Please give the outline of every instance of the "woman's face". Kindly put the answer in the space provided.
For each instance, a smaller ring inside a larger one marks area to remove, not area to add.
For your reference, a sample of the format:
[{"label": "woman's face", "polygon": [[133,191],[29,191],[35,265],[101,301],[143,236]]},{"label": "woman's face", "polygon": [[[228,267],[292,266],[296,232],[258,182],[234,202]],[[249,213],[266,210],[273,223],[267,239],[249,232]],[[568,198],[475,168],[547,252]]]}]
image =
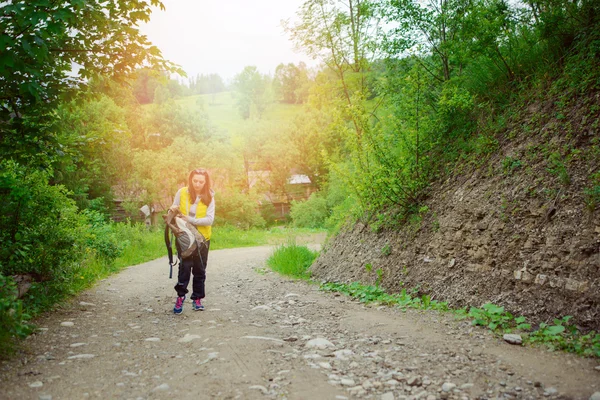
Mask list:
[{"label": "woman's face", "polygon": [[201,193],[202,190],[206,183],[206,176],[201,174],[194,174],[192,177],[192,184],[196,193]]}]

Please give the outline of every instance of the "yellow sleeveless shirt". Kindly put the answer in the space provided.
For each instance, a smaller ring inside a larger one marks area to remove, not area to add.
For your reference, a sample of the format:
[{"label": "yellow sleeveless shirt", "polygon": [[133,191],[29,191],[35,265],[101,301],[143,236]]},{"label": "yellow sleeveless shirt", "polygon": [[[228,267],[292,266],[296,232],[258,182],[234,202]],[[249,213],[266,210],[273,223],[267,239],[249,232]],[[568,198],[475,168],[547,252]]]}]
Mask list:
[{"label": "yellow sleeveless shirt", "polygon": [[[180,195],[180,211],[185,215],[189,215],[190,202],[189,196],[189,192],[187,187],[182,187]],[[199,201],[197,205],[195,218],[202,218],[206,216],[208,206],[201,201]],[[207,239],[205,240],[210,240],[212,231],[211,226],[196,226],[197,230]]]}]

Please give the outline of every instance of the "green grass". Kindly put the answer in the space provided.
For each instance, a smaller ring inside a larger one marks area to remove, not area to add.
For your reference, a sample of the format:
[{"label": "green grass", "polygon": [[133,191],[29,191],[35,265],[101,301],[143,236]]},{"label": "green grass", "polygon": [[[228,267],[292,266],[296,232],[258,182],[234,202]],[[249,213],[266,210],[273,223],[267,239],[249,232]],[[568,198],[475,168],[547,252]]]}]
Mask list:
[{"label": "green grass", "polygon": [[135,265],[161,257],[167,254],[164,239],[164,230],[159,228],[149,230],[143,225],[132,226],[128,227],[116,225],[117,233],[122,239],[127,241],[122,253],[115,261],[115,268],[118,270],[128,266]]},{"label": "green grass", "polygon": [[292,238],[304,239],[306,241],[311,241],[310,238],[319,235],[325,235],[326,231],[322,229],[294,228],[290,227],[279,226],[268,229],[254,229],[244,230],[230,226],[218,226],[213,228],[211,240],[211,250],[268,245],[277,245],[288,241]]},{"label": "green grass", "polygon": [[272,270],[286,276],[308,280],[310,277],[310,273],[309,268],[318,255],[318,252],[310,250],[307,246],[298,245],[294,242],[289,242],[289,243],[279,245],[268,259],[267,264]]},{"label": "green grass", "polygon": [[[192,110],[197,110],[201,103],[211,123],[221,131],[225,131],[229,135],[235,135],[243,132],[249,120],[244,120],[240,115],[236,107],[236,101],[234,96],[234,92],[220,92],[222,93],[188,96],[177,99],[177,103],[182,106]],[[263,115],[262,120],[278,124],[278,125],[290,123],[295,115],[301,112],[303,106],[289,104],[271,103]]]}]

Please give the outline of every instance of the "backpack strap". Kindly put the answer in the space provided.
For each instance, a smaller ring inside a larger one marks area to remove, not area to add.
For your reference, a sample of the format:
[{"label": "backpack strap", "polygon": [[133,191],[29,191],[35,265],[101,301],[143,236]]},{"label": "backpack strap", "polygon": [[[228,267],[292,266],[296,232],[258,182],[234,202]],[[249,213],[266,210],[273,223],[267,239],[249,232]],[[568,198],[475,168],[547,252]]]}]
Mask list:
[{"label": "backpack strap", "polygon": [[170,231],[171,237],[169,237],[169,232],[170,230],[168,222],[165,226],[164,236],[165,244],[167,249],[168,255],[168,259],[170,268],[169,275],[169,279],[171,279],[172,278],[173,266],[178,264],[176,259],[174,262],[173,256],[173,252],[172,245],[174,241],[173,238],[174,233]]},{"label": "backpack strap", "polygon": [[164,236],[165,244],[167,248],[169,265],[170,265],[169,279],[173,278],[172,277],[173,263],[173,254],[171,242],[169,238],[169,228],[167,224],[165,228]]}]

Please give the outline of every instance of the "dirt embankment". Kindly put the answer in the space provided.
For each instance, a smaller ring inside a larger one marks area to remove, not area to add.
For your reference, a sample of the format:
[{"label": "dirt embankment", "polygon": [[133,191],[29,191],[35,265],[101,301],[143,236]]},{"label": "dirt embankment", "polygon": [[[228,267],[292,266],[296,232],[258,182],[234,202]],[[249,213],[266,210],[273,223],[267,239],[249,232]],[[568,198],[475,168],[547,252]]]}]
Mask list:
[{"label": "dirt embankment", "polygon": [[509,123],[503,136],[499,140],[499,150],[490,158],[476,167],[463,166],[463,172],[433,186],[426,202],[428,208],[421,220],[394,231],[373,232],[368,225],[357,225],[334,238],[312,268],[313,275],[322,280],[374,283],[381,269],[383,286],[394,292],[404,288],[416,288],[438,300],[444,300],[457,307],[468,305],[480,306],[488,301],[506,307],[512,314],[527,316],[530,322],[537,323],[568,315],[582,328],[600,331],[600,204],[593,205],[593,191],[600,187],[600,159],[600,93],[596,92],[572,101],[570,109],[559,108],[553,100],[524,106],[520,120]]}]

